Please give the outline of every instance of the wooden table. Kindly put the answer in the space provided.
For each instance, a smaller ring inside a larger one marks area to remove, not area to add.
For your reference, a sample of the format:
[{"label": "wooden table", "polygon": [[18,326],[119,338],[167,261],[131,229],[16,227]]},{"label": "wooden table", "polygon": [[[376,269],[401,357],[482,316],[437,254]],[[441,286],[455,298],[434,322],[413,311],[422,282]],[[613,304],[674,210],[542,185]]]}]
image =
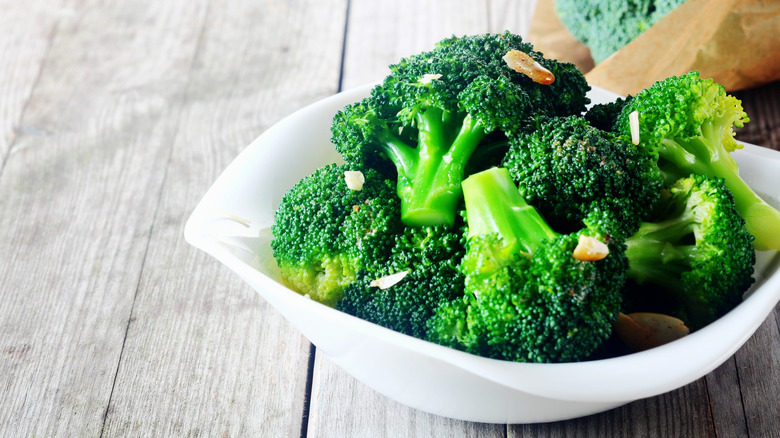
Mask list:
[{"label": "wooden table", "polygon": [[[524,35],[533,6],[532,0],[392,0],[167,0],[123,0],[108,2],[81,0],[1,0],[0,15],[0,365],[0,437],[168,436],[630,436],[777,436],[780,425],[780,337],[778,308],[736,355],[711,374],[676,391],[582,419],[541,425],[501,425],[460,422],[413,410],[378,395],[335,366],[229,270],[183,241],[182,228],[192,209],[217,175],[245,146],[280,118],[323,97],[383,77],[386,65],[450,35],[510,30]],[[740,134],[741,139],[780,150],[780,83],[738,93],[753,121]]]}]

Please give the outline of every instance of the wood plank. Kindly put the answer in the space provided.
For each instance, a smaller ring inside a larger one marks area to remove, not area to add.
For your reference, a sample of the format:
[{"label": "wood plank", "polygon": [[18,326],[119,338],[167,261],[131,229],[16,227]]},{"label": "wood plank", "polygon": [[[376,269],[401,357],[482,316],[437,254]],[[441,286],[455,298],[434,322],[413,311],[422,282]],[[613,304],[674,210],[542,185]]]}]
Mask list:
[{"label": "wood plank", "polygon": [[777,97],[780,93],[780,81],[767,84],[746,90],[739,91],[732,93],[738,98],[742,100],[744,109],[751,121],[742,128],[737,130],[737,139],[776,150],[780,150],[780,102]]},{"label": "wood plank", "polygon": [[777,426],[780,422],[780,413],[777,409],[780,399],[780,357],[777,352],[780,351],[780,332],[778,328],[778,315],[780,315],[780,305],[775,310],[756,332],[734,356],[713,372],[706,376],[707,385],[716,429],[719,436],[756,436],[767,437],[780,436]]},{"label": "wood plank", "polygon": [[[197,37],[190,33],[204,11],[200,4],[191,2],[116,2],[104,7],[87,1],[70,3],[67,13],[60,16],[41,70],[22,118],[0,181],[0,273],[3,282],[3,298],[0,302],[0,386],[4,403],[0,415],[0,436],[87,436],[100,434],[145,253],[164,170],[151,164],[166,160],[175,128],[175,119],[168,117],[186,82],[179,66],[188,67]],[[39,4],[28,11],[59,13]]]},{"label": "wood plank", "polygon": [[311,410],[309,419],[307,437],[312,438],[338,437],[343,438],[373,436],[436,437],[470,436],[468,437],[506,437],[506,427],[502,425],[485,424],[460,421],[426,413],[406,406],[385,397],[345,373],[326,356],[318,351],[314,378],[312,384]]},{"label": "wood plank", "polygon": [[[432,48],[437,41],[450,36],[488,32],[489,19],[486,2],[423,1],[375,2],[367,0],[352,0],[350,4],[350,11],[343,72],[343,88],[347,89],[370,82],[381,80],[387,73],[386,66],[406,56]],[[350,376],[318,351],[315,363],[307,437],[327,437],[364,436],[367,430],[391,436],[503,436],[506,427],[500,425],[488,425],[451,420],[421,412],[392,401],[370,389]]]},{"label": "wood plank", "polygon": [[304,412],[310,348],[309,342],[234,274],[183,242],[182,228],[190,212],[222,169],[250,142],[280,118],[316,100],[336,92],[346,13],[346,1],[211,1],[196,56],[187,77],[189,85],[182,97],[182,110],[148,250],[105,428],[106,436],[142,435],[147,436],[299,436]]},{"label": "wood plank", "polygon": [[749,436],[770,437],[780,437],[780,412],[777,408],[780,404],[780,331],[778,321],[780,313],[780,306],[776,306],[775,310],[743,347],[735,355],[735,360],[739,381],[739,385],[745,420]]},{"label": "wood plank", "polygon": [[551,438],[566,437],[622,437],[631,438],[664,436],[687,437],[716,437],[709,413],[706,384],[700,379],[682,388],[656,397],[640,400],[606,412],[572,420],[542,424],[537,424],[510,426],[508,437],[547,437]]},{"label": "wood plank", "polygon": [[0,30],[0,57],[3,61],[0,65],[0,163],[4,161],[14,141],[20,126],[21,118],[27,102],[43,67],[46,54],[49,49],[52,36],[57,28],[59,21],[70,13],[59,1],[47,2],[43,0],[32,0],[28,2],[1,0],[0,5]]}]

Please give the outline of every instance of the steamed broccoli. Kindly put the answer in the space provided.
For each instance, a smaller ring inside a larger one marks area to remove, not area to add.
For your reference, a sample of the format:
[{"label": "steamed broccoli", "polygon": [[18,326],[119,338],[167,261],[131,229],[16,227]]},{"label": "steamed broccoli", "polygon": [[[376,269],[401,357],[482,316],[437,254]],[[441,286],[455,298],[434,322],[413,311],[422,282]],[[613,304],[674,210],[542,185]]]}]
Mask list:
[{"label": "steamed broccoli", "polygon": [[622,1],[606,0],[556,0],[555,5],[557,14],[560,20],[573,36],[589,48],[595,63],[601,62],[613,53],[629,43],[648,29],[659,20],[682,4],[685,0],[626,0]]},{"label": "steamed broccoli", "polygon": [[[388,258],[374,269],[364,269],[359,272],[356,281],[346,288],[343,299],[337,305],[338,309],[366,320],[402,333],[425,339],[427,335],[427,323],[440,303],[449,301],[463,294],[463,278],[457,268],[464,251],[461,241],[462,232],[458,225],[452,227],[440,226],[406,227],[398,236]],[[396,280],[390,280],[394,274],[398,276]],[[389,281],[389,285],[382,285],[383,281]]]},{"label": "steamed broccoli", "polygon": [[581,236],[605,238],[590,230],[561,235],[552,230],[535,209],[524,202],[506,169],[494,168],[469,176],[463,183],[468,231],[465,255],[460,266],[465,278],[465,293],[463,297],[443,304],[429,322],[429,340],[480,355],[513,361],[544,362],[576,361],[586,359],[611,333],[611,327],[619,312],[626,262],[622,249],[614,242],[608,242],[609,253],[598,261],[583,261],[572,256]]},{"label": "steamed broccoli", "polygon": [[329,306],[334,306],[342,298],[344,289],[354,281],[360,269],[370,268],[386,258],[395,243],[395,236],[403,229],[400,220],[400,207],[393,182],[370,169],[364,173],[365,183],[361,190],[350,189],[345,181],[345,171],[349,171],[349,167],[330,164],[303,178],[284,194],[275,213],[275,221],[272,228],[273,238],[271,244],[273,255],[280,268],[282,280],[295,290]]},{"label": "steamed broccoli", "polygon": [[708,79],[701,79],[696,71],[684,75],[671,77],[658,82],[634,95],[618,116],[615,127],[617,132],[627,138],[631,138],[630,114],[636,112],[638,116],[639,145],[655,158],[668,185],[679,179],[695,174],[722,177],[733,195],[737,210],[745,220],[748,231],[755,236],[755,247],[760,250],[780,250],[780,213],[757,195],[739,175],[738,166],[730,153],[742,146],[734,139],[734,127],[740,128],[749,120],[739,100],[725,91],[724,87]]},{"label": "steamed broccoli", "polygon": [[[409,226],[430,226],[454,224],[462,194],[460,184],[464,177],[471,157],[479,148],[493,152],[505,148],[508,135],[523,129],[523,125],[532,114],[578,114],[584,111],[589,87],[581,74],[574,66],[544,59],[518,36],[505,33],[446,39],[439,43],[433,50],[409,57],[392,66],[390,75],[379,85],[374,88],[370,97],[346,107],[335,116],[332,131],[332,141],[346,162],[358,168],[372,168],[397,177],[397,190],[401,203],[403,222]],[[520,50],[531,55],[558,77],[551,85],[538,84],[508,67],[502,57],[510,50]],[[491,162],[492,158],[479,153],[479,161]]]},{"label": "steamed broccoli", "polygon": [[624,237],[634,232],[639,222],[652,208],[659,196],[663,181],[654,160],[636,146],[613,134],[594,128],[582,117],[569,116],[543,119],[534,131],[513,137],[510,148],[502,164],[508,170],[519,187],[521,195],[543,215],[557,231],[571,232],[581,229],[585,220],[597,209],[600,214],[605,213],[612,221],[611,234]]},{"label": "steamed broccoli", "polygon": [[626,252],[629,262],[628,277],[638,283],[658,286],[642,292],[628,289],[627,300],[634,308],[626,311],[652,311],[672,315],[684,320],[690,329],[697,329],[713,321],[731,309],[741,301],[742,295],[754,281],[752,276],[755,257],[753,238],[746,230],[744,221],[736,210],[731,194],[721,178],[694,175],[677,181],[659,203],[658,211],[652,221],[643,222],[637,232],[626,240]]},{"label": "steamed broccoli", "polygon": [[[545,59],[518,36],[507,33],[448,38],[433,49],[401,60],[369,96],[340,110],[332,120],[332,141],[345,164],[329,164],[303,178],[284,194],[276,210],[271,247],[285,284],[319,302],[396,331],[483,356],[514,361],[561,362],[591,359],[609,337],[619,312],[661,312],[681,317],[695,330],[734,307],[751,283],[756,248],[780,249],[780,214],[760,199],[739,176],[730,152],[737,148],[732,129],[748,121],[740,103],[720,87],[694,73],[662,81],[642,92],[586,110],[588,85],[575,66]],[[535,83],[533,59],[556,76]],[[503,55],[522,53],[521,61]]]}]

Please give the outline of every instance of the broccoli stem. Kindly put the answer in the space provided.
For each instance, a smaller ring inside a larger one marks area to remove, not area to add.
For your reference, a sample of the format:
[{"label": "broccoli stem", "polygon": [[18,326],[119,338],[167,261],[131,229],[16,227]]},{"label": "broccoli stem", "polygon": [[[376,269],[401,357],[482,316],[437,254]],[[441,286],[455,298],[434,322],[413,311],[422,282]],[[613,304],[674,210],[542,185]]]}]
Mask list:
[{"label": "broccoli stem", "polygon": [[487,135],[482,125],[468,115],[462,119],[457,135],[450,142],[451,116],[437,108],[429,108],[415,115],[418,129],[418,146],[415,157],[407,157],[403,148],[404,156],[396,155],[402,163],[395,163],[399,169],[398,193],[402,203],[402,221],[408,226],[453,225],[457,214],[457,207],[462,195],[461,183],[465,175],[466,164],[480,142]]},{"label": "broccoli stem", "polygon": [[716,123],[705,123],[702,127],[702,135],[686,139],[664,139],[659,150],[659,165],[668,183],[691,174],[699,174],[723,178],[733,196],[737,210],[745,220],[747,229],[755,238],[754,245],[757,250],[780,250],[780,234],[776,231],[780,229],[780,212],[763,200],[740,176],[737,163],[723,145],[721,139],[723,127]]},{"label": "broccoli stem", "polygon": [[377,139],[381,145],[380,148],[394,164],[399,174],[407,175],[412,171],[416,160],[416,151],[402,140],[386,130],[382,130],[377,133]]},{"label": "broccoli stem", "polygon": [[626,239],[626,255],[629,261],[627,276],[640,284],[650,281],[670,291],[679,292],[684,291],[679,280],[682,273],[691,270],[692,262],[697,256],[697,251],[695,245],[694,229],[696,221],[692,214],[687,210],[677,217],[656,223],[643,222],[635,234]]},{"label": "broccoli stem", "polygon": [[466,206],[469,237],[496,234],[500,236],[508,246],[514,246],[527,253],[533,253],[539,244],[546,240],[554,238],[558,235],[544,220],[535,208],[529,205],[520,194],[507,169],[494,167],[468,177],[462,184]]}]

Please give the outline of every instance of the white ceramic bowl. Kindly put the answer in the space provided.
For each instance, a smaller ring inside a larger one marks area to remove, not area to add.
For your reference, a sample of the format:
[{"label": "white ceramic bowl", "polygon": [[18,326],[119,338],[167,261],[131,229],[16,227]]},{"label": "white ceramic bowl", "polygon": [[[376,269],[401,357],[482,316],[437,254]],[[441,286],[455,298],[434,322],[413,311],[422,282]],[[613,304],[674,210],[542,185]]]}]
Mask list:
[{"label": "white ceramic bowl", "polygon": [[[331,120],[336,111],[368,94],[370,85],[333,96],[294,113],[265,132],[234,160],[203,197],[185,226],[185,240],[214,257],[243,278],[323,352],[360,381],[395,400],[423,411],[457,419],[493,423],[529,423],[562,420],[604,411],[632,401],[673,390],[704,376],[729,358],[756,330],[780,300],[780,257],[775,253],[759,253],[755,284],[738,307],[714,323],[682,339],[652,350],[605,360],[560,364],[537,364],[515,363],[478,357],[394,332],[309,300],[280,284],[280,277],[270,249],[272,216],[281,195],[302,177],[338,157],[329,141]],[[747,182],[761,194],[775,193],[780,184],[780,153],[748,144],[734,155]],[[594,103],[614,99],[613,94],[597,89],[590,94]],[[780,202],[767,196],[768,201],[777,207]]]}]

